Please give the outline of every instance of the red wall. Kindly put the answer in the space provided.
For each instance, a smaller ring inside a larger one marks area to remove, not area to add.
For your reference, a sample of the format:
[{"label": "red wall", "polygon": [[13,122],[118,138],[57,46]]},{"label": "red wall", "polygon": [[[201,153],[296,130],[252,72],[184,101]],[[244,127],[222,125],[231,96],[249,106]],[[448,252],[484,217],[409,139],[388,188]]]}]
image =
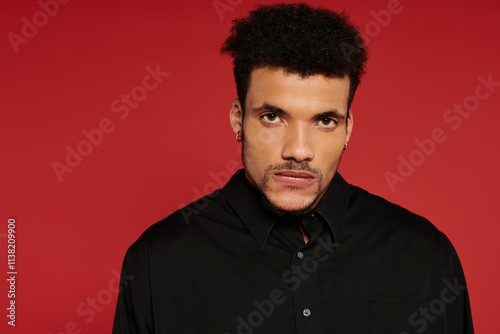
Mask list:
[{"label": "red wall", "polygon": [[[16,328],[7,325],[8,287],[4,278],[0,282],[1,333],[110,333],[118,290],[115,275],[119,270],[126,248],[150,225],[222,183],[239,162],[238,146],[229,125],[228,113],[235,94],[230,59],[219,56],[218,49],[228,32],[232,19],[241,16],[259,2],[252,0],[164,1],[75,1],[47,7],[45,15],[38,1],[3,1],[0,5],[1,64],[1,141],[0,248],[3,255],[2,277],[7,277],[7,219],[16,219]],[[498,305],[499,218],[495,213],[500,185],[498,163],[500,88],[498,2],[484,0],[468,1],[380,0],[334,1],[309,1],[338,10],[346,9],[369,38],[371,57],[366,74],[352,106],[355,119],[354,133],[339,169],[346,179],[428,218],[452,240],[461,258],[468,282],[477,333],[495,333]],[[88,156],[67,160],[68,149],[81,151]],[[154,80],[143,81],[147,73],[158,69],[163,73]],[[140,102],[121,102],[122,96],[133,93]],[[93,135],[94,144],[87,145],[85,132]],[[495,83],[486,87],[487,78]],[[214,3],[223,9],[218,14]],[[456,111],[462,104],[462,115]]]}]

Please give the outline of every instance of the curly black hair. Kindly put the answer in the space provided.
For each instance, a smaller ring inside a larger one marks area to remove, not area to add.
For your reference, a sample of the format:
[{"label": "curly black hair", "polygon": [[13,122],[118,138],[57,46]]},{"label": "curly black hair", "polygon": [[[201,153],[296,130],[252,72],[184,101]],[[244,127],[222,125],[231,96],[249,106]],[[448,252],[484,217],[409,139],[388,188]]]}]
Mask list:
[{"label": "curly black hair", "polygon": [[367,50],[358,29],[350,23],[348,15],[344,13],[339,14],[325,8],[313,8],[306,4],[281,4],[263,5],[250,12],[248,17],[233,20],[231,34],[221,46],[220,52],[233,57],[234,73],[238,96],[244,112],[246,95],[252,70],[264,66],[283,68],[291,73],[296,73],[304,77],[317,74],[321,74],[327,77],[335,77],[342,78],[347,75],[350,80],[350,87],[348,101],[349,107],[361,77],[365,72],[365,65],[367,58]]}]

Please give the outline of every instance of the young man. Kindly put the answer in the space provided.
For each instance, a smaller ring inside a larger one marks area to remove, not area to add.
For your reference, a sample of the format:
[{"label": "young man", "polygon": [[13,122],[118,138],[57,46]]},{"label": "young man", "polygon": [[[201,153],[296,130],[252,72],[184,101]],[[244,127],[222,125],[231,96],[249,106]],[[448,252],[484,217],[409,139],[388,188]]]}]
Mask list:
[{"label": "young man", "polygon": [[123,265],[123,289],[119,295],[113,333],[409,333],[473,333],[467,289],[458,257],[447,238],[425,219],[347,183],[336,171],[353,129],[353,115],[349,110],[367,58],[362,39],[345,15],[304,5],[280,4],[260,7],[245,18],[234,22],[232,33],[220,49],[233,57],[238,99],[234,99],[230,115],[231,125],[241,146],[244,169],[237,172],[223,188],[176,212],[149,228],[128,250]]}]

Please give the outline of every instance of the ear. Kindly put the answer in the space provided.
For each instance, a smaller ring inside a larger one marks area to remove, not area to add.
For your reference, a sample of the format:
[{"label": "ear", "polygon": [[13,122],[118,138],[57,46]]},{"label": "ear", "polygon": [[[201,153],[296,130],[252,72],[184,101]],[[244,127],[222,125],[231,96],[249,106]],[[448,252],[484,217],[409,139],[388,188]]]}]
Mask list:
[{"label": "ear", "polygon": [[349,109],[349,116],[346,121],[346,137],[345,142],[348,142],[350,138],[352,132],[353,126],[353,114],[351,109]]},{"label": "ear", "polygon": [[243,115],[243,110],[240,102],[237,98],[233,100],[232,107],[230,111],[230,123],[233,130],[235,134],[242,131]]}]

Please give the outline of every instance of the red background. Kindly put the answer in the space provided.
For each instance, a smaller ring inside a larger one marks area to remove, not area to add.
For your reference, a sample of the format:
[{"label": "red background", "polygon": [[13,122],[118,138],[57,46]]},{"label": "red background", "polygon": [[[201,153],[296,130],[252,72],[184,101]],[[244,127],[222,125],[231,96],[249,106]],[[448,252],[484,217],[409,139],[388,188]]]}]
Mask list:
[{"label": "red background", "polygon": [[[1,67],[1,217],[0,240],[3,266],[0,291],[1,333],[110,333],[117,296],[113,272],[119,271],[127,247],[149,226],[214,187],[213,173],[225,172],[229,163],[240,162],[237,144],[229,125],[228,113],[235,93],[230,59],[219,56],[218,48],[228,33],[232,19],[242,15],[261,2],[250,0],[219,0],[227,6],[222,14],[217,12],[212,1],[72,1],[59,7],[59,11],[44,24],[37,1],[7,1],[0,3]],[[351,14],[352,21],[370,36],[370,62],[351,109],[356,117],[353,135],[339,169],[346,179],[428,218],[452,240],[461,258],[468,282],[476,333],[497,333],[498,292],[499,218],[494,212],[499,196],[498,162],[500,86],[459,124],[442,119],[448,109],[474,95],[481,76],[500,82],[498,27],[499,4],[492,0],[458,1],[400,0],[399,13],[379,24],[375,14],[388,9],[388,0],[308,1]],[[85,137],[81,131],[96,129],[103,118],[110,118],[113,128],[81,163],[58,179],[52,167],[54,161],[65,164],[67,144],[74,149]],[[111,103],[142,83],[147,66],[157,67],[170,74],[123,120],[111,109]],[[7,326],[7,218],[17,219],[17,256],[16,327]],[[399,156],[419,162],[412,173],[390,188],[383,173],[398,173]],[[23,16],[32,22],[34,14],[40,20],[37,34],[14,48],[7,34],[22,35]],[[441,128],[446,138],[430,155],[419,155],[416,141],[429,139],[434,128]],[[86,304],[95,298],[95,310]]]}]

